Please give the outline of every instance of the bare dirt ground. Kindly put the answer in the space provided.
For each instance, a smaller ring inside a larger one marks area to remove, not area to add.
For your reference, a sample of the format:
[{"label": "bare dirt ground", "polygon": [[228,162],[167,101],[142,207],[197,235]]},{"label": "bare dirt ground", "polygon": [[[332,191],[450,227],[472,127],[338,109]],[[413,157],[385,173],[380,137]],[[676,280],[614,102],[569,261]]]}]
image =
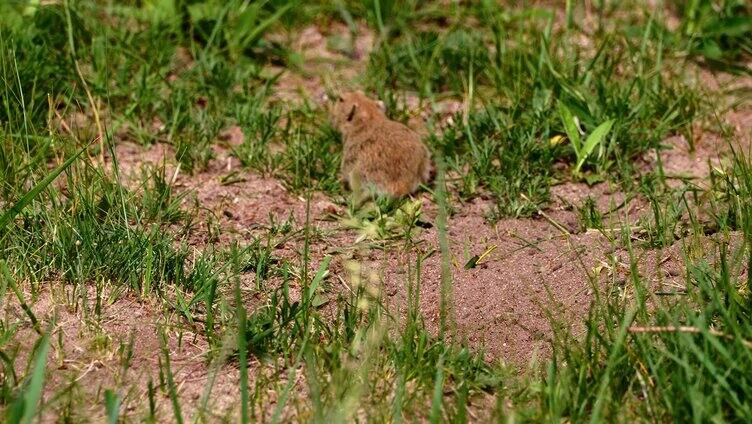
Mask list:
[{"label": "bare dirt ground", "polygon": [[[158,388],[161,376],[159,370],[164,361],[163,348],[169,352],[171,367],[181,398],[188,400],[184,404],[186,414],[192,416],[210,379],[216,378],[212,399],[213,410],[223,413],[231,409],[237,396],[237,371],[228,364],[217,369],[206,362],[208,344],[178,317],[164,313],[165,308],[160,303],[128,294],[109,292],[104,297],[101,319],[93,319],[96,295],[93,290],[81,296],[73,287],[47,288],[42,290],[31,306],[43,329],[51,327],[51,349],[48,358],[48,369],[53,369],[45,391],[47,395],[54,392],[58,403],[66,406],[57,411],[43,411],[43,422],[58,422],[65,410],[74,411],[73,420],[105,421],[104,408],[90,403],[91,398],[100,398],[105,389],[123,388],[123,417],[135,421],[142,419],[147,413],[149,383]],[[169,400],[161,390],[155,390],[157,416],[172,417]],[[25,326],[18,333],[19,341],[37,336],[31,327]],[[16,369],[24,369],[28,361],[28,353],[23,353],[16,358]],[[12,312],[22,321],[24,317],[19,307]],[[161,341],[162,331],[165,336],[166,344]]]}]

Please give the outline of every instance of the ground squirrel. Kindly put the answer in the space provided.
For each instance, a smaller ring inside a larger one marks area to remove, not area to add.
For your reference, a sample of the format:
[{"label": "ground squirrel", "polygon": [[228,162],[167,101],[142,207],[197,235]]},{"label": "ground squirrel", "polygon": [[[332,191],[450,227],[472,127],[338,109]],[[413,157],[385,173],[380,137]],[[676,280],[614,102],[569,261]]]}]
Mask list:
[{"label": "ground squirrel", "polygon": [[340,94],[332,108],[332,123],[341,132],[343,140],[342,178],[357,195],[375,189],[376,193],[394,198],[408,195],[417,190],[420,184],[428,181],[431,167],[430,153],[417,133],[403,124],[389,119],[385,114],[383,103],[369,98],[361,91]]}]

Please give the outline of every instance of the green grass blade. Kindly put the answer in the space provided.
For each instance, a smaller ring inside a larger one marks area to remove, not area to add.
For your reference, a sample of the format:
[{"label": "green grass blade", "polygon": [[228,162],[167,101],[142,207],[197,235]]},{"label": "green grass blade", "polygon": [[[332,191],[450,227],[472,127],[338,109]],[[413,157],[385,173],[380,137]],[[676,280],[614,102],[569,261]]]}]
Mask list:
[{"label": "green grass blade", "polygon": [[429,420],[431,424],[439,423],[441,418],[441,412],[443,400],[444,374],[443,364],[444,360],[443,354],[439,359],[436,366],[436,372],[435,376],[431,409]]},{"label": "green grass blade", "polygon": [[332,258],[331,256],[326,256],[322,262],[314,278],[309,286],[307,291],[307,295],[305,301],[309,303],[313,300],[316,290],[327,274],[328,268]]},{"label": "green grass blade", "polygon": [[238,324],[237,344],[238,354],[238,362],[240,377],[239,386],[240,384],[240,391],[241,411],[240,422],[244,424],[249,422],[249,406],[248,361],[247,319],[247,313],[243,302],[240,284],[240,279],[236,277],[234,287],[234,294],[236,305],[236,313]]},{"label": "green grass blade", "polygon": [[34,366],[32,377],[28,388],[24,396],[24,400],[25,406],[24,411],[23,422],[28,423],[32,422],[32,418],[36,415],[37,410],[37,406],[41,398],[44,383],[46,363],[50,346],[49,337],[47,334],[43,338],[41,344]]},{"label": "green grass blade", "polygon": [[37,413],[38,404],[41,398],[44,383],[46,363],[49,350],[49,337],[47,333],[42,338],[34,363],[32,374],[28,385],[19,396],[9,412],[8,423],[31,423],[34,417]]},{"label": "green grass blade", "polygon": [[274,410],[271,421],[273,423],[279,423],[290,394],[296,381],[295,377],[297,370],[301,364],[304,353],[307,351],[308,341],[308,336],[306,333],[306,336],[303,340],[301,347],[296,357],[294,364],[288,369],[287,382],[284,388],[279,395],[278,402]]},{"label": "green grass blade", "polygon": [[406,386],[403,374],[400,371],[397,376],[396,388],[393,400],[392,413],[392,422],[396,424],[402,424],[403,420],[403,401],[405,394],[406,390]]},{"label": "green grass blade", "polygon": [[119,411],[120,407],[120,399],[118,395],[113,391],[109,389],[105,391],[105,407],[107,418],[109,424],[116,424],[118,420]]},{"label": "green grass blade", "polygon": [[625,314],[610,353],[606,364],[606,368],[600,382],[595,400],[590,422],[593,423],[602,422],[603,418],[601,414],[604,408],[604,404],[609,401],[608,397],[611,383],[612,373],[617,364],[620,363],[619,356],[622,355],[622,349],[626,341],[628,334],[628,329],[634,319],[636,314],[635,310],[629,310]]},{"label": "green grass blade", "polygon": [[614,120],[609,120],[599,125],[587,138],[578,156],[578,161],[574,172],[578,172],[586,160],[590,155],[595,147],[603,141],[610,131],[614,123]]},{"label": "green grass blade", "polygon": [[164,329],[160,329],[160,337],[162,353],[164,357],[164,372],[166,376],[167,383],[167,387],[172,404],[175,421],[179,424],[183,424],[183,418],[181,410],[180,403],[177,391],[177,386],[175,383],[173,374],[171,369],[170,358],[170,354],[167,337]]},{"label": "green grass blade", "polygon": [[37,184],[9,209],[0,216],[0,232],[15,218],[15,216],[19,213],[35,198],[53,181],[77,159],[85,150],[89,146],[85,146],[69,158],[62,164],[56,168],[41,181]]},{"label": "green grass blade", "polygon": [[3,290],[0,299],[4,297],[8,284],[10,286],[17,298],[22,309],[29,318],[35,331],[41,335],[42,333],[37,318],[31,309],[25,301],[23,294],[14,280],[12,276],[5,260],[0,260],[0,279],[2,280]]},{"label": "green grass blade", "polygon": [[6,260],[0,260],[0,308],[3,308],[5,301],[5,297],[9,284],[12,284],[12,280],[10,276],[10,272],[5,261]]},{"label": "green grass blade", "polygon": [[436,157],[436,164],[437,169],[435,198],[439,208],[436,223],[439,239],[439,246],[441,254],[441,280],[440,303],[440,337],[443,339],[453,336],[456,328],[454,319],[453,300],[453,295],[451,261],[451,254],[448,231],[448,206],[445,173],[445,165],[442,157]]},{"label": "green grass blade", "polygon": [[258,23],[254,29],[238,43],[238,48],[244,49],[256,42],[267,28],[273,24],[283,16],[296,2],[292,2],[278,9],[270,16],[264,20]]}]

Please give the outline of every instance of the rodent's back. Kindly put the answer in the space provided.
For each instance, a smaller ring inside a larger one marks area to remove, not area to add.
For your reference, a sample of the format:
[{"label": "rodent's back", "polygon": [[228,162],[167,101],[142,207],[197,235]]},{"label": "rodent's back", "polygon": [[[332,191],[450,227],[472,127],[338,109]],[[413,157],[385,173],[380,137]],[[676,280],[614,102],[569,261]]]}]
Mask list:
[{"label": "rodent's back", "polygon": [[347,136],[344,142],[344,153],[345,161],[351,161],[354,170],[360,173],[363,179],[374,184],[381,190],[392,196],[397,197],[407,195],[415,191],[420,184],[427,181],[430,169],[430,156],[427,148],[421,141],[418,134],[401,123],[383,118],[376,119]]}]

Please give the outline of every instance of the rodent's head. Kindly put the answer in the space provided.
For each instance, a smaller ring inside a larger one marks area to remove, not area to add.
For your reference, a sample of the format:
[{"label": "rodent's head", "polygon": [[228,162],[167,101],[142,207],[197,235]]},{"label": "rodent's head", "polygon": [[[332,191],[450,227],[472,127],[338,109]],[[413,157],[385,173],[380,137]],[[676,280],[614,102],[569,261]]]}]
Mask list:
[{"label": "rodent's head", "polygon": [[361,91],[343,93],[336,98],[332,110],[332,122],[335,127],[344,133],[349,131],[371,121],[385,117],[384,108],[384,104],[380,101],[373,100],[369,98]]}]

